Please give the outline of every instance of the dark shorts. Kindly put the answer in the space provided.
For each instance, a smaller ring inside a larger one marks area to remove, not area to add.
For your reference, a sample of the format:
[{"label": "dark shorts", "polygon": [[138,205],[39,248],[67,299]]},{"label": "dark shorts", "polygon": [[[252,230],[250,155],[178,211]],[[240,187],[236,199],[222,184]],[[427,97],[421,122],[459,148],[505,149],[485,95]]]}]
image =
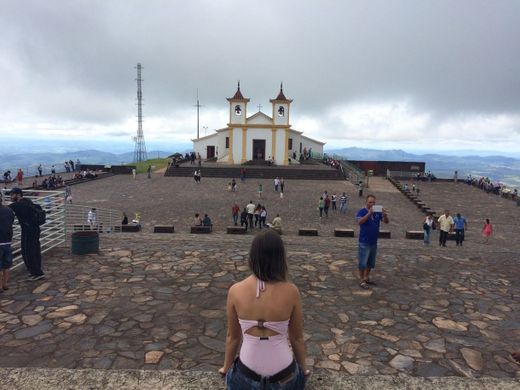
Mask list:
[{"label": "dark shorts", "polygon": [[11,268],[13,264],[13,260],[11,246],[10,244],[6,245],[0,245],[0,269],[9,269]]},{"label": "dark shorts", "polygon": [[244,390],[242,389],[255,390],[265,389],[272,390],[284,389],[291,390],[300,390],[305,388],[305,379],[303,371],[297,363],[294,366],[294,370],[284,378],[278,382],[270,383],[269,381],[269,377],[264,377],[259,381],[253,380],[242,372],[239,368],[236,360],[232,367],[228,371],[226,378],[226,382],[228,390]]}]

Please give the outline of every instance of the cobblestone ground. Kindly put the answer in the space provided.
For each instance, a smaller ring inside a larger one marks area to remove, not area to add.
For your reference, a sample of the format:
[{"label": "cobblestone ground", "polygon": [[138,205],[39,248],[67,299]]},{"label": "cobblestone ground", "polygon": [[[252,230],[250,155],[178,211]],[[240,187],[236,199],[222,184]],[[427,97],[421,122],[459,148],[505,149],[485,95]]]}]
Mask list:
[{"label": "cobblestone ground", "polygon": [[[265,179],[255,180],[251,179],[242,184],[238,179],[238,192],[227,192],[227,184],[231,179],[217,178],[202,179],[202,183],[197,185],[192,178],[176,177],[164,177],[157,174],[148,180],[145,175],[138,175],[135,181],[128,174],[83,184],[73,187],[74,202],[95,207],[116,209],[127,212],[130,218],[136,211],[141,214],[143,228],[147,231],[152,231],[154,226],[160,224],[174,224],[176,231],[187,232],[193,221],[195,213],[208,213],[214,224],[214,231],[225,232],[226,226],[232,225],[231,208],[235,200],[242,208],[251,200],[266,206],[269,222],[279,213],[284,221],[284,231],[289,234],[297,234],[298,227],[315,227],[324,235],[331,235],[335,227],[357,228],[355,214],[364,204],[364,199],[358,196],[356,187],[345,181],[318,181],[286,180],[284,198],[280,200],[279,193],[275,192],[271,180]],[[365,194],[373,192],[377,197],[379,203],[385,205],[391,217],[399,215],[399,220],[391,218],[391,222],[386,228],[400,237],[404,237],[406,228],[402,221],[413,227],[422,226],[422,214],[400,193],[388,181],[373,177],[370,189],[365,190]],[[345,215],[331,209],[328,217],[319,218],[318,201],[324,190],[339,195],[345,190],[349,198],[348,210]],[[258,182],[263,184],[263,193],[260,199],[257,193]]]},{"label": "cobblestone ground", "polygon": [[[420,228],[422,217],[415,206],[383,180],[372,178],[370,190],[390,212],[392,240],[380,240],[378,262],[373,278],[379,283],[369,291],[360,289],[353,273],[356,267],[356,238],[333,238],[332,231],[337,225],[355,228],[354,213],[363,203],[352,184],[341,182],[288,181],[284,199],[280,199],[265,179],[263,199],[271,216],[280,211],[286,223],[284,238],[288,252],[291,276],[302,292],[309,363],[317,370],[328,370],[361,375],[407,373],[418,376],[471,376],[520,377],[520,367],[509,360],[509,353],[520,348],[520,282],[518,228],[519,208],[513,203],[462,185],[432,183],[421,186],[421,196],[431,207],[458,209],[468,218],[470,225],[464,247],[423,247],[421,241],[403,240],[405,230]],[[222,363],[225,334],[225,300],[228,287],[248,274],[247,255],[252,236],[230,236],[222,233],[230,218],[229,208],[235,198],[242,204],[255,198],[257,181],[241,185],[237,194],[225,191],[226,179],[204,180],[200,186],[187,178],[138,177],[118,176],[73,187],[75,202],[142,213],[145,228],[143,233],[103,236],[100,255],[72,256],[65,247],[45,256],[44,262],[48,279],[35,283],[23,282],[23,270],[15,269],[10,290],[0,293],[0,366],[8,367],[135,368],[163,369],[168,368],[214,370]],[[316,210],[317,199],[324,189],[339,193],[346,190],[351,198],[348,215],[333,214],[320,222]],[[207,210],[214,220],[216,233],[206,236],[186,234],[194,212]],[[496,235],[489,245],[480,244],[480,219],[489,214],[496,227]],[[178,233],[171,235],[148,234],[154,224],[174,223]],[[317,226],[321,237],[297,237],[297,226]]]}]

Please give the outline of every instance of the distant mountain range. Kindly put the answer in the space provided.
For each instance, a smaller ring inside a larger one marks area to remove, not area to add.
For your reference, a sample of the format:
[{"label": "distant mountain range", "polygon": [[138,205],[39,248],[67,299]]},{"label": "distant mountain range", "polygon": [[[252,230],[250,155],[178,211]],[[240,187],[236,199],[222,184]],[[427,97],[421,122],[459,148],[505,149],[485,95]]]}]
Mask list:
[{"label": "distant mountain range", "polygon": [[[341,156],[348,160],[411,161],[420,161],[426,163],[426,170],[430,171],[439,177],[452,177],[455,170],[457,170],[461,178],[469,174],[489,177],[493,180],[501,181],[511,186],[520,187],[520,159],[510,157],[495,155],[480,156],[476,155],[419,154],[408,153],[402,150],[380,150],[351,147],[342,149],[326,150],[326,154]],[[0,155],[0,172],[10,168],[12,172],[21,167],[27,175],[35,175],[37,167],[40,163],[46,167],[55,164],[58,171],[63,171],[63,162],[72,159],[75,163],[78,158],[83,163],[113,165],[132,162],[134,152],[128,152],[119,154],[101,151],[93,149],[70,152],[50,153],[30,153],[4,154]],[[148,152],[149,158],[166,157],[174,152],[157,150]]]},{"label": "distant mountain range", "polygon": [[[133,161],[133,152],[129,152],[118,154],[96,150],[84,150],[71,152],[55,153],[20,153],[0,156],[0,171],[4,171],[8,169],[15,173],[18,168],[22,168],[27,177],[36,174],[38,165],[41,164],[44,166],[44,172],[50,172],[51,165],[56,165],[57,172],[64,171],[64,162],[71,160],[75,162],[79,159],[81,163],[88,164],[119,165],[129,163]],[[169,156],[172,152],[160,151],[148,151],[148,158],[161,158]]]},{"label": "distant mountain range", "polygon": [[351,147],[347,148],[332,150],[328,150],[326,154],[340,156],[348,160],[387,161],[418,161],[426,163],[426,170],[431,172],[439,177],[452,178],[455,170],[457,170],[460,178],[462,178],[469,174],[476,176],[486,176],[493,180],[497,180],[505,183],[511,186],[520,187],[520,159],[496,155],[481,156],[479,155],[456,155],[434,154],[412,154],[399,149],[395,150],[380,150]]}]

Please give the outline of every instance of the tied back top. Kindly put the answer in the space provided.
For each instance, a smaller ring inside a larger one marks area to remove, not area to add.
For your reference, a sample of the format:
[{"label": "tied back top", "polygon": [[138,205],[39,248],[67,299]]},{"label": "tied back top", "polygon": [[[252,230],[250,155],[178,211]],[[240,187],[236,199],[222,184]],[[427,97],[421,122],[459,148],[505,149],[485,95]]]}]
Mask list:
[{"label": "tied back top", "polygon": [[[279,321],[247,320],[242,319],[238,319],[242,330],[243,340],[240,352],[240,359],[243,364],[261,376],[271,376],[279,372],[290,365],[293,360],[293,354],[288,339],[288,330],[289,320]],[[277,335],[261,337],[248,334],[248,330],[255,327],[262,329],[267,328],[277,333]],[[260,298],[260,293],[265,290],[265,283],[257,278],[256,294],[256,298]]]}]

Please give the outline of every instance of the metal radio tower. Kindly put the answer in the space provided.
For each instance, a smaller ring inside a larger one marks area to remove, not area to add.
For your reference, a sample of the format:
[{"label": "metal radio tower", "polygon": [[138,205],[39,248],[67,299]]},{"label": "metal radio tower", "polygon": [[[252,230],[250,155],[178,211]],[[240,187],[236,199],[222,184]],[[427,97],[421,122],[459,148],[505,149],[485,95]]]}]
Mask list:
[{"label": "metal radio tower", "polygon": [[137,136],[133,137],[133,139],[135,142],[134,157],[133,161],[138,162],[147,161],[147,154],[143,132],[142,125],[142,85],[141,70],[142,68],[140,63],[138,63],[136,68],[137,70],[137,94],[138,116],[138,125]]}]

